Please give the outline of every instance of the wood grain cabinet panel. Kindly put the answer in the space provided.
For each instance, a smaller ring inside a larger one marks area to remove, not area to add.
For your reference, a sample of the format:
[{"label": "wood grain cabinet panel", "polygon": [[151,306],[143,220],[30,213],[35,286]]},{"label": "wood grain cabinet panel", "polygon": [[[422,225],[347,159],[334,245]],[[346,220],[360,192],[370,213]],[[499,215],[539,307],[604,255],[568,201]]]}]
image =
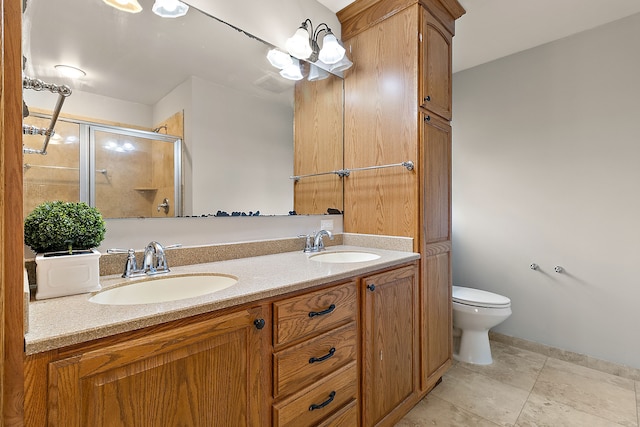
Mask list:
[{"label": "wood grain cabinet panel", "polygon": [[422,310],[422,336],[420,342],[423,347],[421,389],[430,390],[451,365],[452,339],[451,272],[451,256],[450,245],[446,243],[432,246],[430,250],[435,253],[431,255],[427,255],[421,260],[424,280],[424,286],[421,298]]},{"label": "wood grain cabinet panel", "polygon": [[274,405],[274,414],[273,427],[301,427],[314,426],[323,420],[333,416],[335,411],[355,401],[357,397],[357,385],[358,381],[357,364],[355,361],[338,370],[310,387],[304,389],[289,398]]},{"label": "wood grain cabinet panel", "polygon": [[[423,168],[422,198],[423,202],[422,233],[422,246],[436,242],[447,241],[451,239],[451,162],[452,158],[451,149],[451,128],[448,123],[434,115],[422,112],[421,153]],[[420,252],[425,254],[425,246]]]},{"label": "wood grain cabinet panel", "polygon": [[451,120],[452,114],[452,86],[451,82],[452,76],[452,35],[445,28],[428,10],[423,8],[421,12],[421,70],[420,103],[422,107],[439,115],[447,120]]},{"label": "wood grain cabinet panel", "polygon": [[356,285],[355,280],[345,284],[307,293],[297,297],[293,297],[273,304],[274,323],[274,347],[282,347],[282,345],[291,343],[355,320],[357,311]]},{"label": "wood grain cabinet panel", "polygon": [[356,325],[354,321],[344,326],[333,330],[274,354],[274,397],[277,398],[281,395],[286,395],[311,384],[321,379],[339,367],[356,360],[357,352]]},{"label": "wood grain cabinet panel", "polygon": [[364,426],[392,425],[400,419],[417,400],[419,383],[418,310],[418,273],[416,264],[366,277],[362,282],[363,302],[363,348],[362,409]]},{"label": "wood grain cabinet panel", "polygon": [[268,385],[261,382],[262,358],[270,334],[255,327],[253,322],[262,316],[261,308],[241,311],[191,325],[108,346],[49,363],[48,425],[69,427],[100,426],[160,426],[179,425],[206,426],[229,425],[231,419],[236,426],[264,426],[268,419]]}]

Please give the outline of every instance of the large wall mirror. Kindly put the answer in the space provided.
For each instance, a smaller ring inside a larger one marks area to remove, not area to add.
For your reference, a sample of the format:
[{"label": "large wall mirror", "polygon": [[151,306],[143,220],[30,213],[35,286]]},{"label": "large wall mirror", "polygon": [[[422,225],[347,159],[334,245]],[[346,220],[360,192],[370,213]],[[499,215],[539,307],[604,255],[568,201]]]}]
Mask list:
[{"label": "large wall mirror", "polygon": [[[151,11],[151,2],[145,2],[143,12],[133,14],[122,12],[100,1],[50,0],[29,0],[23,18],[23,49],[26,60],[25,75],[50,83],[70,86],[73,92],[66,100],[56,129],[62,136],[72,122],[140,131],[141,139],[123,147],[131,141],[124,136],[103,140],[119,152],[109,154],[109,167],[81,166],[99,147],[80,148],[83,130],[74,138],[49,146],[47,156],[25,154],[25,212],[39,200],[49,200],[51,188],[69,187],[64,190],[82,197],[78,175],[85,169],[98,188],[85,193],[96,195],[95,205],[109,207],[107,218],[215,215],[219,212],[268,215],[321,214],[343,210],[341,178],[329,175],[297,181],[289,177],[342,169],[343,85],[339,75],[316,81],[308,81],[309,64],[303,65],[305,79],[296,82],[284,79],[265,57],[272,46],[191,6],[186,16],[173,19],[160,18]],[[56,94],[24,90],[24,98],[31,113],[24,123],[38,125],[55,104]],[[65,77],[55,65],[68,65],[82,69],[87,74],[78,78]],[[180,162],[176,165],[171,139],[165,135],[174,135],[181,141]],[[100,200],[100,187],[114,187],[108,198]],[[117,206],[141,206],[138,210],[125,211]],[[167,198],[170,209],[159,209]],[[153,163],[143,168],[143,157]],[[62,163],[78,156],[75,164]],[[87,144],[101,144],[95,140]]]}]

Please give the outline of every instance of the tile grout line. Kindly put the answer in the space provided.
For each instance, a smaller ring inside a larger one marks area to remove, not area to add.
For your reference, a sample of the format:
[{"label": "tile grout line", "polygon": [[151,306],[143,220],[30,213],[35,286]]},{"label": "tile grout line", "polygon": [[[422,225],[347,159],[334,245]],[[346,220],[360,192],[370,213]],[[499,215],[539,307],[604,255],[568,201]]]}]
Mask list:
[{"label": "tile grout line", "polygon": [[534,383],[519,413],[517,418],[516,419],[516,423],[513,425],[518,425],[518,423],[526,405],[528,403],[531,396],[541,374],[547,363],[550,357],[545,355],[545,360],[540,370],[536,376]]}]

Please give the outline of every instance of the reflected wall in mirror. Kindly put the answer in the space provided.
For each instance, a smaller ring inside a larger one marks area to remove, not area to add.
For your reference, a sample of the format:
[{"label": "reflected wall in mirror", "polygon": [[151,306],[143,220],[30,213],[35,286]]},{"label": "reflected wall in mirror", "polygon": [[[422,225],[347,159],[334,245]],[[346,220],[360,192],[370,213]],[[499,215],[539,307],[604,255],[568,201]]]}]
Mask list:
[{"label": "reflected wall in mirror", "polygon": [[[266,59],[266,53],[272,47],[193,8],[182,18],[164,19],[154,15],[148,6],[139,14],[123,13],[99,1],[81,2],[70,0],[30,0],[24,15],[23,40],[26,62],[25,75],[52,83],[69,85],[74,93],[65,101],[61,115],[149,131],[157,127],[161,133],[173,133],[165,127],[168,118],[179,112],[183,113],[182,177],[183,215],[204,215],[219,212],[259,212],[263,215],[288,214],[292,209],[301,214],[323,214],[330,208],[342,210],[342,183],[332,175],[330,183],[311,180],[294,183],[290,175],[342,169],[342,79],[334,76],[319,82],[300,81],[296,84],[282,78]],[[35,110],[52,110],[56,95],[25,90],[26,105]],[[63,76],[53,67],[59,63],[84,69],[86,76],[73,80]],[[25,155],[25,163],[33,163],[30,155]],[[58,146],[48,149],[52,158]]]}]

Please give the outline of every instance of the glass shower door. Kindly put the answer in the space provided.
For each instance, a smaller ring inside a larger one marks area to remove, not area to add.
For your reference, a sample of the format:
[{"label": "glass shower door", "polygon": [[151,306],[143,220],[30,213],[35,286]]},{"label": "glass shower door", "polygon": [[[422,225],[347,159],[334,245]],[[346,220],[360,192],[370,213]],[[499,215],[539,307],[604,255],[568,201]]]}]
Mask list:
[{"label": "glass shower door", "polygon": [[95,159],[90,166],[89,176],[94,178],[93,185],[90,185],[90,196],[91,204],[97,207],[105,218],[140,217],[173,217],[181,214],[180,175],[180,141],[167,141],[164,136],[150,132],[91,126],[90,131],[90,158]]},{"label": "glass shower door", "polygon": [[[46,201],[58,201],[76,202],[81,200],[81,170],[80,125],[60,120],[56,126],[56,132],[52,137],[49,144],[47,155],[33,154],[25,154],[23,158],[23,212],[26,217],[35,207]],[[29,148],[41,148],[43,143],[43,136],[37,135],[23,135],[23,144]],[[25,124],[32,125],[39,128],[48,126],[51,119],[33,116],[25,117]]]}]

